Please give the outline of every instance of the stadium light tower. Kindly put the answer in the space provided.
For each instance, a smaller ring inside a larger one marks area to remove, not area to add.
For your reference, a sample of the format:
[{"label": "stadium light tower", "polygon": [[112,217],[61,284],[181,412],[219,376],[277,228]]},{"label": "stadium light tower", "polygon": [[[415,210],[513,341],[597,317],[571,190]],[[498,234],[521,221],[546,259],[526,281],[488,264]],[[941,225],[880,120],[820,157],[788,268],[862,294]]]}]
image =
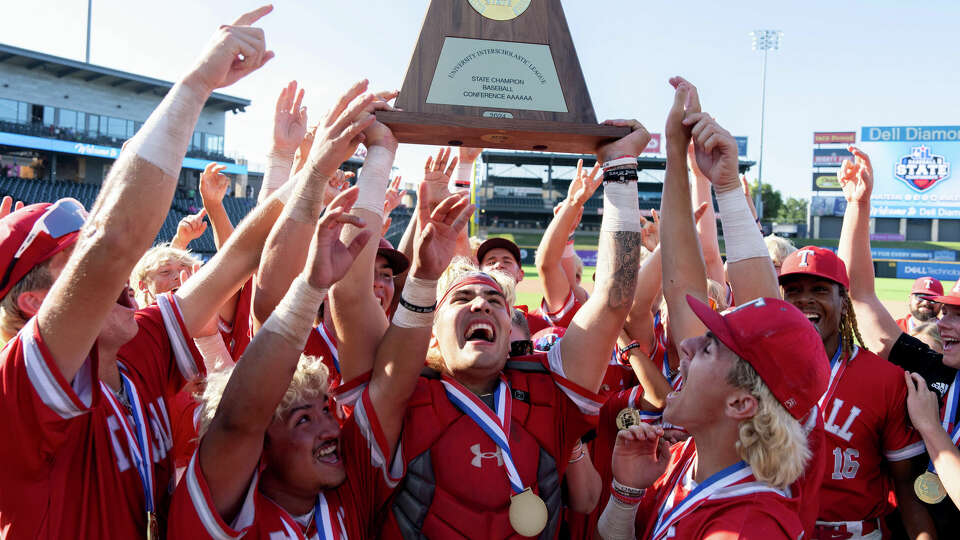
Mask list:
[{"label": "stadium light tower", "polygon": [[760,152],[758,170],[758,188],[755,197],[755,204],[759,218],[763,218],[762,191],[762,175],[765,117],[765,93],[768,51],[773,50],[778,50],[783,33],[777,30],[757,30],[750,33],[752,40],[752,46],[753,50],[763,52],[762,86],[761,87],[761,119]]}]

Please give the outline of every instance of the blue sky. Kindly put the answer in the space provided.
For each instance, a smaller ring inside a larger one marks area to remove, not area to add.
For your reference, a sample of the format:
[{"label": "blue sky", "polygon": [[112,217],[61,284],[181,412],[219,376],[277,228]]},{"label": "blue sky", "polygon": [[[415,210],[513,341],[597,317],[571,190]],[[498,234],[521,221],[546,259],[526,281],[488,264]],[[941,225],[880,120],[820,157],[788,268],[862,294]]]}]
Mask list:
[{"label": "blue sky", "polygon": [[[857,130],[864,125],[954,125],[960,123],[960,52],[956,39],[960,2],[828,1],[709,1],[563,0],[563,4],[598,118],[635,117],[653,132],[660,132],[673,95],[666,79],[679,73],[699,86],[704,107],[735,135],[749,135],[749,159],[759,158],[761,55],[751,50],[749,32],[759,27],[784,31],[781,49],[771,54],[768,69],[764,179],[789,195],[809,194],[812,132]],[[373,88],[400,88],[429,1],[425,0],[279,1],[262,25],[277,57],[260,72],[223,91],[254,101],[244,114],[228,117],[226,147],[259,162],[269,146],[273,102],[285,82],[296,79],[306,86],[311,122],[319,118],[336,96],[356,79],[370,78]],[[253,2],[167,0],[153,3],[94,0],[92,63],[171,80],[188,68],[218,24],[231,21],[240,11],[258,6]],[[35,0],[6,3],[1,42],[83,60],[86,7],[85,0]],[[429,147],[403,147],[397,163],[407,180],[416,180]]]}]

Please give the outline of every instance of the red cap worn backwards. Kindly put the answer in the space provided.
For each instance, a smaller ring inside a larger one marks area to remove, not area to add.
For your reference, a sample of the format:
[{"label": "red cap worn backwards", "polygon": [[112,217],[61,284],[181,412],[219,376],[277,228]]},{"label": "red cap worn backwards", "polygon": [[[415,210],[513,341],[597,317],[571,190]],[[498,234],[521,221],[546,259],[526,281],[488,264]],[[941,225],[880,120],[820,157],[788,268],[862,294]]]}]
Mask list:
[{"label": "red cap worn backwards", "polygon": [[934,277],[928,276],[916,278],[911,290],[911,294],[939,295],[943,295],[944,291],[942,283]]},{"label": "red cap worn backwards", "polygon": [[30,205],[12,213],[0,220],[0,273],[0,298],[4,297],[14,285],[18,282],[32,269],[74,243],[87,216],[84,206],[74,199],[66,198],[53,203],[42,203]]},{"label": "red cap worn backwards", "polygon": [[782,263],[779,279],[782,284],[785,277],[793,275],[809,275],[821,277],[839,284],[849,290],[849,281],[844,262],[831,250],[815,246],[806,246],[792,253]]},{"label": "red cap worn backwards", "polygon": [[954,306],[960,306],[960,280],[957,280],[950,292],[945,295],[927,295],[925,298],[932,301],[944,304],[948,304]]},{"label": "red cap worn backwards", "polygon": [[788,302],[771,298],[759,298],[722,313],[715,312],[709,305],[689,295],[687,301],[693,311],[715,337],[752,366],[777,400],[798,421],[803,419],[817,403],[827,388],[829,380],[828,359],[819,334],[804,314]]}]

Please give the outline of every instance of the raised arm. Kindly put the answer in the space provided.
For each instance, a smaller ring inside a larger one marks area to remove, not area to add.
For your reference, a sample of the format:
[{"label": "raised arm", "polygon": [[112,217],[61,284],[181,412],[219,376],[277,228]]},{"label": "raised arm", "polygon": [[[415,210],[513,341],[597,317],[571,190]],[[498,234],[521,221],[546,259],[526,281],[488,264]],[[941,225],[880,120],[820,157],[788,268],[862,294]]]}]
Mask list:
[{"label": "raised arm", "polygon": [[633,302],[641,247],[642,220],[639,209],[636,168],[636,158],[650,140],[650,135],[639,122],[617,120],[607,124],[631,128],[631,133],[619,140],[601,147],[597,151],[597,161],[605,163],[625,161],[623,165],[612,163],[604,169],[604,210],[599,241],[596,285],[593,294],[575,315],[560,343],[564,373],[568,379],[593,392],[599,388],[610,354]]},{"label": "raised arm", "polygon": [[600,169],[599,161],[590,171],[583,171],[583,160],[578,160],[576,175],[569,187],[567,197],[560,205],[542,238],[536,254],[535,262],[542,287],[546,306],[550,312],[556,312],[563,308],[574,284],[569,278],[562,265],[562,260],[568,237],[579,223],[585,203],[593,194],[602,181],[602,176],[597,176]]},{"label": "raised arm", "polygon": [[[378,243],[372,242],[362,251],[344,279],[332,288],[328,305],[330,309],[337,339],[342,380],[349,381],[371,370],[377,344],[388,326],[385,310],[373,290]],[[357,180],[359,199],[351,214],[363,218],[366,230],[379,239],[382,227],[385,196],[390,180],[390,174],[398,143],[388,127],[375,120],[364,131],[367,155]],[[390,108],[386,101],[395,97],[395,92],[377,97],[376,107]],[[344,230],[342,239],[346,242],[361,230],[352,227]],[[354,332],[359,327],[365,331],[361,333]]]},{"label": "raised arm", "polygon": [[346,214],[356,198],[356,191],[350,191],[339,196],[316,225],[306,265],[280,303],[251,342],[233,371],[220,399],[217,411],[199,446],[199,458],[215,508],[229,522],[242,506],[252,476],[260,460],[266,432],[296,370],[318,309],[332,283],[341,278],[370,235],[364,231],[348,248],[338,241],[339,233],[344,224],[360,225],[358,218]]},{"label": "raised arm", "polygon": [[[407,401],[415,388],[418,376],[423,366],[430,340],[437,301],[437,282],[455,254],[457,238],[475,209],[464,195],[454,194],[445,199],[431,211],[425,194],[426,186],[421,183],[418,189],[419,221],[415,238],[412,264],[407,274],[407,282],[403,292],[403,300],[399,305],[391,323],[376,348],[376,355],[370,382],[370,396],[392,453],[400,434]],[[359,338],[370,336],[364,326],[355,326],[349,330]]]},{"label": "raised arm", "polygon": [[274,126],[272,146],[267,155],[266,169],[260,191],[258,195],[258,203],[265,200],[289,180],[293,164],[294,154],[305,137],[307,121],[307,108],[301,106],[304,90],[297,91],[297,83],[293,80],[282,90],[275,107]]},{"label": "raised arm", "polygon": [[873,171],[868,155],[851,145],[850,149],[854,154],[855,161],[844,160],[838,178],[847,202],[838,249],[838,256],[844,261],[850,282],[849,295],[856,313],[858,325],[865,344],[870,351],[887,359],[894,344],[903,332],[878,298],[875,289],[875,279],[870,242],[869,221],[870,201],[873,185]]},{"label": "raised arm", "polygon": [[223,200],[230,183],[230,179],[221,172],[227,167],[216,163],[209,163],[200,177],[199,190],[203,205],[211,224],[215,245],[218,250],[224,245],[234,230],[233,226],[223,204]]},{"label": "raised arm", "polygon": [[190,214],[181,219],[179,223],[175,235],[171,240],[170,245],[175,248],[188,251],[190,242],[201,237],[207,228],[207,224],[204,220],[207,209],[203,208],[195,214]]},{"label": "raised arm", "polygon": [[362,137],[362,130],[372,122],[373,118],[366,110],[374,96],[360,97],[366,89],[367,81],[360,81],[352,86],[339,100],[321,125],[304,167],[294,176],[291,200],[268,237],[256,279],[253,301],[254,322],[261,324],[266,321],[304,265],[316,221],[324,207],[325,192],[331,179],[337,174],[337,168],[353,154]]},{"label": "raised arm", "polygon": [[704,216],[697,224],[698,233],[707,273],[707,277],[722,284],[726,281],[723,261],[720,252],[716,222],[717,218],[713,207],[711,183],[696,164],[694,145],[691,143],[688,148],[687,155],[687,163],[694,176],[693,207],[697,208],[703,204],[707,204]]},{"label": "raised arm", "polygon": [[779,297],[780,293],[777,275],[760,231],[741,188],[738,169],[739,164],[735,139],[709,115],[699,111],[689,115],[682,121],[686,127],[691,128],[698,168],[713,185],[723,227],[727,257],[727,272],[737,301],[741,304],[760,297]]},{"label": "raised arm", "polygon": [[221,26],[194,68],[175,84],[135,136],[129,141],[112,167],[68,262],[39,309],[38,318],[40,332],[65,380],[71,380],[86,358],[107,316],[113,309],[134,265],[156,236],[171,204],[185,152],[200,113],[206,101],[214,90],[231,84],[260,67],[274,55],[266,49],[263,30],[249,26],[273,9],[266,6],[241,16],[234,24]]}]

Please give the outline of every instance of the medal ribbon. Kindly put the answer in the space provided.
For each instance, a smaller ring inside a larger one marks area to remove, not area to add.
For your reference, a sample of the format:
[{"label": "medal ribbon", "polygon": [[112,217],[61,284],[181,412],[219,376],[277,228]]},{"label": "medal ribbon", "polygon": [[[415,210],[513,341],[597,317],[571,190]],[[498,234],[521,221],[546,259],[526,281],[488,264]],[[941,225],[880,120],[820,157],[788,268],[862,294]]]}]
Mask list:
[{"label": "medal ribbon", "polygon": [[314,514],[314,520],[319,540],[347,540],[348,537],[345,531],[341,529],[339,520],[332,507],[329,506],[323,493],[320,493],[317,498]]},{"label": "medal ribbon", "polygon": [[316,328],[316,330],[327,346],[333,358],[332,359],[338,374],[340,373],[340,367],[337,347],[332,338],[328,335],[324,324],[321,322]]},{"label": "medal ribbon", "polygon": [[[945,400],[945,405],[942,418],[942,427],[950,436],[955,447],[960,439],[960,422],[956,422],[956,415],[960,406],[960,391],[957,390],[960,385],[960,371],[958,371],[951,385]],[[937,475],[932,459],[931,459],[926,470]]]},{"label": "medal ribbon", "polygon": [[445,375],[442,380],[447,395],[453,404],[478,425],[493,441],[501,449],[504,464],[512,491],[516,494],[523,492],[525,488],[514,463],[510,449],[509,437],[511,417],[512,401],[509,387],[501,373],[499,384],[494,394],[495,411],[491,411],[489,407],[474,394],[453,379]]},{"label": "medal ribbon", "polygon": [[[670,485],[670,495],[659,508],[656,522],[651,539],[655,540],[662,538],[671,527],[682,518],[692,512],[699,506],[720,490],[753,477],[752,471],[744,460],[736,463],[712,475],[694,489],[680,503],[673,506],[669,512],[665,510],[675,496],[678,485],[686,475],[694,460],[690,459]],[[682,451],[686,451],[689,440],[685,444]]]},{"label": "medal ribbon", "polygon": [[121,370],[120,377],[124,388],[130,400],[134,425],[130,425],[129,421],[113,391],[101,381],[101,388],[122,426],[136,468],[141,479],[145,497],[145,506],[148,514],[155,512],[154,497],[155,487],[152,447],[147,429],[147,425],[145,411],[135,387]]},{"label": "medal ribbon", "polygon": [[[831,370],[828,388],[821,397],[818,403],[819,409],[824,410],[824,406],[830,399],[835,392],[837,388],[848,363],[845,361],[841,361],[842,349],[842,339],[835,353],[830,361],[830,366]],[[859,348],[855,345],[852,353],[850,359],[854,357],[858,354]]]}]

